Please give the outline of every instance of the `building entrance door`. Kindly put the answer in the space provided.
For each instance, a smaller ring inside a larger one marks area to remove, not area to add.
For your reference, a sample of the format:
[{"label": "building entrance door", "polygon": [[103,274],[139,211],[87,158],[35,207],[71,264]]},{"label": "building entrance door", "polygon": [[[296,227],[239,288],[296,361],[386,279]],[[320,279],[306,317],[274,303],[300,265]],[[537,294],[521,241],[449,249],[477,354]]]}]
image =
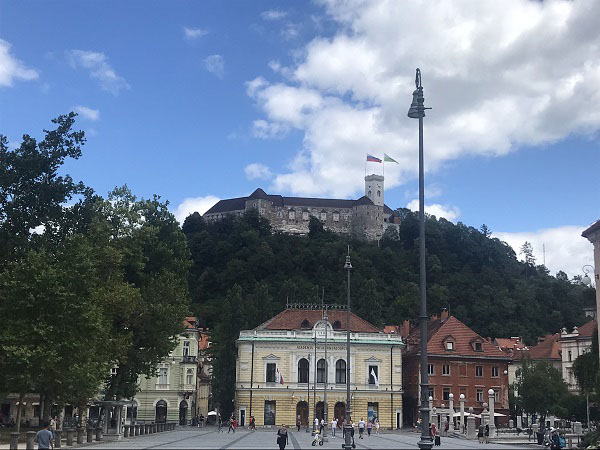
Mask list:
[{"label": "building entrance door", "polygon": [[343,422],[345,418],[345,403],[343,402],[338,402],[335,404],[334,411],[334,415],[338,422],[338,424],[341,428]]},{"label": "building entrance door", "polygon": [[303,401],[301,401],[297,403],[296,410],[296,420],[300,419],[300,423],[303,427],[308,425],[308,411],[309,411],[307,402]]},{"label": "building entrance door", "polygon": [[183,400],[180,402],[179,409],[179,424],[182,425],[187,425],[187,414],[188,406],[187,401]]},{"label": "building entrance door", "polygon": [[246,412],[245,408],[240,408],[239,417],[240,418],[239,425],[243,427],[245,426],[245,422]]}]

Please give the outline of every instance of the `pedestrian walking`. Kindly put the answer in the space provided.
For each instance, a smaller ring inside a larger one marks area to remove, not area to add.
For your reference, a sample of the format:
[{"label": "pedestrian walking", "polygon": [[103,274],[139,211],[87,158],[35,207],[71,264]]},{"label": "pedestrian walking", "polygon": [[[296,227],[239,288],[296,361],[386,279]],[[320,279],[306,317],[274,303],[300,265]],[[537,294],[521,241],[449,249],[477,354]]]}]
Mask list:
[{"label": "pedestrian walking", "polygon": [[315,417],[313,424],[313,431],[317,431],[319,427],[319,419]]},{"label": "pedestrian walking", "polygon": [[358,424],[359,434],[359,439],[363,439],[363,435],[365,428],[365,423],[363,419],[364,418],[361,418]]},{"label": "pedestrian walking", "polygon": [[369,420],[367,424],[367,431],[369,438],[371,435],[373,425],[373,421],[371,420]]},{"label": "pedestrian walking", "polygon": [[487,445],[489,442],[489,426],[490,425],[486,424],[484,433],[485,441],[484,441]]},{"label": "pedestrian walking", "polygon": [[51,418],[49,424],[49,430],[51,431],[53,441],[55,438],[55,434],[57,427],[57,423],[56,418],[55,416]]},{"label": "pedestrian walking", "polygon": [[350,428],[351,426],[350,432],[352,440],[353,447],[354,449],[355,444],[354,437],[355,431],[355,427],[354,423],[351,418],[350,421]]},{"label": "pedestrian walking", "polygon": [[478,428],[478,439],[479,443],[483,443],[484,441],[484,433],[485,429],[483,424],[480,424]]},{"label": "pedestrian walking", "polygon": [[217,419],[218,426],[218,430],[219,432],[223,432],[222,425],[222,419],[220,415],[219,415]]},{"label": "pedestrian walking", "polygon": [[375,418],[375,432],[378,436],[379,433],[379,430],[380,426],[379,419],[377,418]]},{"label": "pedestrian walking", "polygon": [[300,418],[300,416],[298,416],[296,422],[297,431],[300,432],[301,423]]},{"label": "pedestrian walking", "polygon": [[323,430],[325,426],[325,423],[323,417],[320,422],[320,424],[319,431],[321,435],[323,434]]},{"label": "pedestrian walking", "polygon": [[284,450],[286,446],[288,443],[288,433],[285,424],[282,424],[277,433],[277,443],[279,447],[280,450]]},{"label": "pedestrian walking", "polygon": [[331,423],[332,437],[333,438],[337,437],[336,436],[337,420],[336,418],[333,418]]},{"label": "pedestrian walking", "polygon": [[48,429],[49,427],[49,423],[45,422],[42,430],[38,431],[36,435],[38,444],[38,449],[52,449],[54,448],[52,432]]}]

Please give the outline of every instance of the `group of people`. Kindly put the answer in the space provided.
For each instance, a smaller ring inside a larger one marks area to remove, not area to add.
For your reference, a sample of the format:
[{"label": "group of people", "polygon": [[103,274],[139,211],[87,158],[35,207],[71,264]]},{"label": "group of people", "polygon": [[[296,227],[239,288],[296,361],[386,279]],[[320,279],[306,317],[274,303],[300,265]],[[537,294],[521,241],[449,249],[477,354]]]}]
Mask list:
[{"label": "group of people", "polygon": [[205,418],[202,413],[197,417],[193,417],[192,420],[192,426],[201,427],[203,427],[204,426]]},{"label": "group of people", "polygon": [[[362,439],[366,428],[368,436],[371,436],[372,430],[374,429],[377,435],[379,432],[380,424],[378,419],[375,416],[374,418],[365,422],[363,418],[358,422],[359,438]],[[321,436],[326,425],[324,419],[314,418],[313,428],[316,432],[317,429]],[[330,423],[331,429],[331,437],[336,438],[336,431],[338,428],[338,419],[334,417]],[[296,424],[297,431],[299,432],[301,427],[301,418],[299,414],[297,417]],[[344,432],[345,420],[343,420],[339,426]],[[354,431],[355,426],[354,422],[350,419],[350,425]]]},{"label": "group of people", "polygon": [[566,447],[566,439],[564,433],[558,429],[551,428],[548,435],[547,439],[549,440],[548,445],[552,450],[559,450]]},{"label": "group of people", "polygon": [[489,426],[487,423],[486,425],[480,424],[478,430],[478,439],[479,443],[483,443],[488,444],[489,442]]}]

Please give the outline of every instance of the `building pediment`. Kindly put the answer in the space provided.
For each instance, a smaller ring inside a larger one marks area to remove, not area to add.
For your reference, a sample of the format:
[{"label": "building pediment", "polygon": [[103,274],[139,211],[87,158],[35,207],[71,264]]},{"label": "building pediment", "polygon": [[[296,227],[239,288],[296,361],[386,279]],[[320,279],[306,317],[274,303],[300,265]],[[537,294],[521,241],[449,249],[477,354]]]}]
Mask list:
[{"label": "building pediment", "polygon": [[382,360],[377,358],[373,356],[372,356],[367,359],[365,359],[365,362],[375,362],[379,363],[383,361]]},{"label": "building pediment", "polygon": [[264,360],[278,360],[281,359],[273,354],[269,354],[269,355],[262,358]]}]

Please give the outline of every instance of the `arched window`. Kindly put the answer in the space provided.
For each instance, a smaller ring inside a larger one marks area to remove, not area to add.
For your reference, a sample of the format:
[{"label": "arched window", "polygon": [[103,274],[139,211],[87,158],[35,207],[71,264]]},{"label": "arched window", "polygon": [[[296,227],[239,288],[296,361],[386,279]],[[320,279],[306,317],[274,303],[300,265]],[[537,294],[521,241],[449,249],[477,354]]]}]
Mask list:
[{"label": "arched window", "polygon": [[381,192],[379,189],[377,192],[377,197],[381,197]]},{"label": "arched window", "polygon": [[341,322],[339,320],[335,320],[337,321],[334,321],[333,325],[333,329],[336,330],[341,329]]},{"label": "arched window", "polygon": [[345,360],[342,359],[338,359],[336,363],[336,384],[346,384],[346,364]]},{"label": "arched window", "polygon": [[186,384],[190,385],[194,384],[193,381],[194,369],[187,369],[186,378]]},{"label": "arched window", "polygon": [[368,192],[368,197],[371,197],[372,195],[372,193],[370,189]]},{"label": "arched window", "polygon": [[309,377],[309,362],[304,358],[303,358],[299,360],[298,365],[298,383],[308,383]]},{"label": "arched window", "polygon": [[324,359],[320,359],[317,363],[317,383],[325,383],[326,377],[326,364]]},{"label": "arched window", "polygon": [[306,319],[304,319],[301,324],[301,328],[306,329],[306,328],[310,328],[310,324],[308,320]]}]

